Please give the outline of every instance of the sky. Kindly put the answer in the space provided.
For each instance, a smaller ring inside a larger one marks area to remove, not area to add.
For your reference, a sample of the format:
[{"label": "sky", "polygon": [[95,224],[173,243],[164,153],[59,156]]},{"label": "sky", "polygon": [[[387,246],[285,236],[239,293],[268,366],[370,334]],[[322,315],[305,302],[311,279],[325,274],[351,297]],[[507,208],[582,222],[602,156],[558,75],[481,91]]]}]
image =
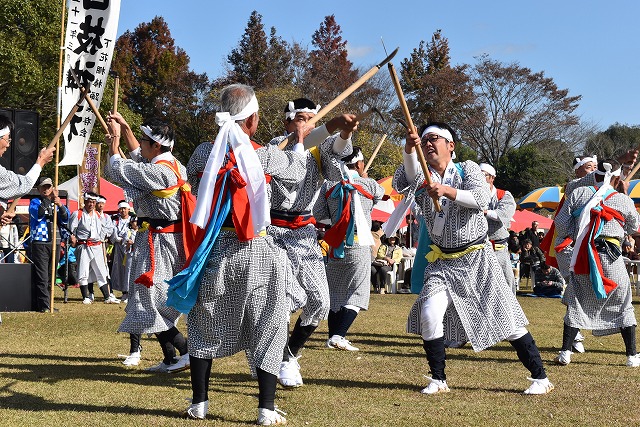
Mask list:
[{"label": "sky", "polygon": [[635,0],[583,1],[554,0],[522,1],[471,1],[394,0],[294,2],[277,0],[251,1],[183,0],[179,2],[164,0],[122,0],[118,36],[159,15],[164,18],[177,45],[189,55],[191,68],[198,73],[205,72],[212,78],[224,74],[226,57],[241,39],[252,11],[260,13],[267,33],[274,26],[278,35],[288,42],[295,41],[312,49],[311,38],[326,16],[333,14],[342,31],[342,38],[348,42],[349,58],[357,67],[366,70],[386,57],[381,42],[382,37],[389,52],[396,47],[401,48],[393,61],[398,69],[401,63],[422,40],[429,42],[434,31],[441,29],[443,36],[448,38],[452,65],[475,64],[479,55],[487,54],[490,58],[507,64],[514,62],[553,79],[559,88],[569,90],[569,96],[582,96],[577,113],[584,120],[604,130],[616,122],[629,125],[640,125],[638,104],[640,99],[640,26],[637,22],[640,11],[640,3]]}]

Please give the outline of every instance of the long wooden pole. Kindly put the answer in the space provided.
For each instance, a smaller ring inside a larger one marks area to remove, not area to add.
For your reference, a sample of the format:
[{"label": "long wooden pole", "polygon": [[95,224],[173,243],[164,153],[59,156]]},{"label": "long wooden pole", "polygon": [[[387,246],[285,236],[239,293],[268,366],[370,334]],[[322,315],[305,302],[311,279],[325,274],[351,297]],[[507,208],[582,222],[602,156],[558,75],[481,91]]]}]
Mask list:
[{"label": "long wooden pole", "polygon": [[[390,61],[394,57],[398,50],[397,48],[379,64],[375,65],[355,82],[322,109],[312,118],[306,124],[310,126],[313,125],[327,114],[334,108],[379,71],[382,66]],[[295,134],[292,133],[278,145],[278,148],[283,149],[294,140]]]},{"label": "long wooden pole", "polygon": [[633,168],[624,179],[624,182],[628,183],[638,171],[639,169],[640,171],[640,162],[636,162],[635,166]]},{"label": "long wooden pole", "polygon": [[365,174],[366,173],[377,155],[382,145],[386,139],[388,134],[384,134],[377,145],[369,159],[369,160],[364,169]]},{"label": "long wooden pole", "polygon": [[[408,129],[412,133],[417,132],[411,117],[396,71],[392,63],[389,63],[388,66],[392,81],[398,97]],[[425,179],[428,184],[432,184],[431,176],[423,153],[421,147],[417,147],[416,150],[418,157]],[[437,212],[441,212],[441,207],[438,198],[432,197],[434,207]]]},{"label": "long wooden pole", "polygon": [[[57,121],[56,123],[58,130],[65,129],[61,127],[61,113],[63,70],[64,48],[66,0],[62,0],[61,5],[61,21],[60,44],[59,61],[58,90]],[[51,276],[50,291],[50,312],[54,312],[54,299],[56,275],[57,257],[57,207],[53,211],[52,241],[50,278]],[[55,150],[54,184],[55,192],[58,192],[59,170],[59,150]],[[58,138],[55,141],[56,144],[60,136],[57,131]]]}]

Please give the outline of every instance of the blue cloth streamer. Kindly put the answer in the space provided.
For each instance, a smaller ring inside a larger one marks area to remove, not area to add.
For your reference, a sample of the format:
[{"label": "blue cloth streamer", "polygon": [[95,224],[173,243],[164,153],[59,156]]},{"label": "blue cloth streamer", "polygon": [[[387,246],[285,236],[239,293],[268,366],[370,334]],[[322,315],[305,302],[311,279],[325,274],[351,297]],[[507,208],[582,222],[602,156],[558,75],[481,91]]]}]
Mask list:
[{"label": "blue cloth streamer", "polygon": [[217,200],[211,217],[207,225],[204,238],[202,242],[195,252],[189,265],[171,279],[167,281],[169,285],[167,301],[167,305],[176,309],[182,313],[187,314],[191,311],[196,302],[202,277],[206,266],[211,255],[214,244],[220,232],[223,223],[230,211],[231,207],[231,196],[229,191],[226,187],[228,175],[232,172],[229,170],[223,175],[222,180],[221,190]]},{"label": "blue cloth streamer", "polygon": [[[341,216],[344,209],[344,203],[345,197],[348,192],[357,189],[349,183],[337,183],[334,187],[329,197],[331,198],[338,199],[338,209],[336,213],[336,217],[334,219],[334,224],[337,223]],[[333,257],[336,258],[343,259],[345,256],[344,248],[345,244],[353,247],[355,234],[355,225],[354,216],[352,213],[347,228],[345,238],[338,247],[332,248],[333,252]]]}]

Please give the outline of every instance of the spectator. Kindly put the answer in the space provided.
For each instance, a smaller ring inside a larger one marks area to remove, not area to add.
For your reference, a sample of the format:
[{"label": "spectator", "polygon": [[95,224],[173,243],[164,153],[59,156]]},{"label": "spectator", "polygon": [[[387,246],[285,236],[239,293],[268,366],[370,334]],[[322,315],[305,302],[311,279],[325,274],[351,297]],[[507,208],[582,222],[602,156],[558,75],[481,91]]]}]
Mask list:
[{"label": "spectator", "polygon": [[419,225],[415,216],[411,213],[408,213],[405,218],[407,223],[407,231],[405,235],[405,247],[410,248],[416,248],[418,244]]},{"label": "spectator", "polygon": [[534,294],[545,297],[561,296],[564,289],[565,283],[564,279],[558,269],[543,262],[540,266],[536,274],[533,290]]},{"label": "spectator", "polygon": [[397,236],[391,236],[386,239],[386,244],[381,244],[377,252],[376,259],[372,262],[371,271],[371,279],[373,283],[375,292],[380,293],[384,293],[387,272],[392,271],[394,265],[402,261],[402,251],[401,247],[397,245]]},{"label": "spectator", "polygon": [[[53,189],[51,178],[43,178],[38,186],[39,196],[32,199],[29,206],[31,245],[31,259],[33,263],[33,276],[32,283],[34,307],[37,311],[48,312],[50,304],[50,294],[49,290],[51,278],[52,261],[57,265],[58,259],[53,259],[51,239],[52,235],[52,225],[54,210],[57,210],[57,220],[59,227],[68,224],[69,212],[59,199],[57,189]],[[61,230],[58,230],[56,239],[58,248],[54,254],[58,258]]]},{"label": "spectator", "polygon": [[376,220],[372,220],[371,227],[371,231],[375,244],[371,248],[372,262],[375,258],[379,248],[381,245],[384,232],[382,229],[382,223]]},{"label": "spectator", "polygon": [[622,255],[630,260],[636,260],[638,259],[638,255],[634,252],[632,244],[628,241],[625,240],[622,245]]},{"label": "spectator", "polygon": [[531,239],[524,239],[522,249],[520,256],[521,268],[521,277],[532,277],[531,272],[535,272],[538,266],[545,261],[545,257],[541,249],[538,247],[533,246]]},{"label": "spectator", "polygon": [[2,255],[0,257],[4,263],[15,263],[15,256],[19,242],[17,226],[13,223],[9,224],[3,225],[0,228],[0,248],[2,251]]},{"label": "spectator", "polygon": [[[62,247],[62,251],[58,268],[57,275],[65,286],[66,288],[74,286],[78,284],[77,277],[75,249],[69,245],[63,244]],[[68,249],[68,255],[66,252]]]},{"label": "spectator", "polygon": [[539,225],[537,221],[533,221],[531,225],[531,228],[527,228],[525,231],[525,238],[529,239],[531,242],[533,247],[534,247],[538,248],[540,244],[540,239],[538,233],[538,225]]}]

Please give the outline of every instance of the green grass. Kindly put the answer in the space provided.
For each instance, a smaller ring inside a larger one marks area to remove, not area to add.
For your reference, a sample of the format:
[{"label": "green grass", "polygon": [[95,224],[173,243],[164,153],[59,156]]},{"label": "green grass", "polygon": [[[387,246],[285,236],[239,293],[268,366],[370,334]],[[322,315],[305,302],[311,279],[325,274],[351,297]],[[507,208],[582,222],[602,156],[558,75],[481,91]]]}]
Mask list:
[{"label": "green grass", "polygon": [[[551,364],[561,343],[564,308],[558,299],[518,298],[531,323],[529,328],[541,350],[548,374],[556,389],[547,396],[525,396],[520,393],[528,386],[527,372],[518,361],[510,345],[504,342],[479,354],[468,348],[448,350],[447,373],[451,393],[433,396],[420,395],[428,369],[419,337],[404,333],[406,317],[415,295],[372,295],[370,310],[359,315],[351,329],[349,339],[361,350],[354,353],[325,349],[326,322],[309,340],[300,360],[305,386],[292,390],[278,389],[276,403],[288,413],[288,424],[294,426],[574,426],[640,426],[640,369],[626,368],[623,343],[620,335],[598,338],[585,333],[587,353],[575,356],[569,366],[561,367]],[[189,372],[171,375],[146,373],[143,369],[161,360],[160,348],[154,338],[143,338],[143,359],[140,366],[128,368],[121,364],[116,354],[128,352],[128,335],[115,333],[124,315],[124,306],[99,304],[81,305],[79,292],[72,290],[70,303],[55,302],[60,312],[52,314],[26,313],[4,313],[0,333],[0,426],[114,426],[251,425],[257,416],[257,382],[250,377],[244,354],[214,361],[210,386],[209,418],[206,422],[186,421],[179,418],[190,396]]]}]

